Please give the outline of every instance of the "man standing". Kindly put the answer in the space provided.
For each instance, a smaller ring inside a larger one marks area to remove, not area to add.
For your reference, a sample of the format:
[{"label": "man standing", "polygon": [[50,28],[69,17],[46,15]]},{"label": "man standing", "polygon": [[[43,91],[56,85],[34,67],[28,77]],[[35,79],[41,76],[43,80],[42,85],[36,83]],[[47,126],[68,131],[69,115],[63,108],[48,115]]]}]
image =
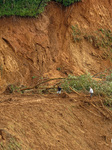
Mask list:
[{"label": "man standing", "polygon": [[90,92],[90,98],[92,98],[93,94],[94,93],[92,88],[90,86],[89,94]]},{"label": "man standing", "polygon": [[61,94],[61,87],[58,86],[58,90],[57,93],[60,94]]}]

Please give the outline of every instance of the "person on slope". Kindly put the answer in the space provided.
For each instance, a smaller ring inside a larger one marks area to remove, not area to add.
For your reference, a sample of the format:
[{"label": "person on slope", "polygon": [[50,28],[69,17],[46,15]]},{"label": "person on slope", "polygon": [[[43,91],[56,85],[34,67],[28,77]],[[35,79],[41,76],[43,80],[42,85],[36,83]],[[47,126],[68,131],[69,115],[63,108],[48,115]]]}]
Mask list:
[{"label": "person on slope", "polygon": [[93,94],[94,93],[92,88],[90,86],[89,94],[90,92],[90,98],[92,98]]},{"label": "person on slope", "polygon": [[57,93],[60,94],[61,94],[61,87],[58,86],[58,90]]}]

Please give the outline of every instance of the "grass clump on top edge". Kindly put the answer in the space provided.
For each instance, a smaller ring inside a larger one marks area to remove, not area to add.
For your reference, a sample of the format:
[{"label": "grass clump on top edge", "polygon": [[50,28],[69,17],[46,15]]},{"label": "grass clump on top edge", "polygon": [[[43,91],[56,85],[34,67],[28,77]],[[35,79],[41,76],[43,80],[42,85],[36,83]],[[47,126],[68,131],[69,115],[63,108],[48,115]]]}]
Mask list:
[{"label": "grass clump on top edge", "polygon": [[83,0],[53,0],[60,3],[65,6],[68,6],[74,3],[82,1]]},{"label": "grass clump on top edge", "polygon": [[[34,17],[39,16],[37,15],[43,12],[45,7],[49,1],[53,1],[51,0],[1,0],[0,3],[0,17],[3,16],[25,16]],[[68,6],[72,4],[73,3],[81,1],[82,0],[52,0],[60,3],[61,3],[65,6]]]},{"label": "grass clump on top edge", "polygon": [[7,0],[9,1],[5,0],[1,0],[3,1],[0,1],[0,16],[14,16],[12,15],[21,16],[26,16],[33,17],[33,16],[35,17],[42,12],[43,12],[44,8],[50,0]]}]

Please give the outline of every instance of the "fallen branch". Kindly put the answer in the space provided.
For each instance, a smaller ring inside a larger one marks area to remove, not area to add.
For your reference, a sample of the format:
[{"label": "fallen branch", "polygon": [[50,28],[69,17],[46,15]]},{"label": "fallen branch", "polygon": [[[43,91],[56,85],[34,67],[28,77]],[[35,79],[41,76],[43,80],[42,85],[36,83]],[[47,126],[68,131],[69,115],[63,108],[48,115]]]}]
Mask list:
[{"label": "fallen branch", "polygon": [[28,90],[36,88],[40,85],[53,80],[63,79],[67,79],[65,78],[52,78],[54,79],[49,79],[37,84],[38,85],[34,85],[36,86],[25,88],[19,90],[21,91]]},{"label": "fallen branch", "polygon": [[101,118],[102,117],[98,115],[89,110],[84,107],[85,106],[80,105],[80,107],[81,107],[89,112],[94,115]]},{"label": "fallen branch", "polygon": [[[53,79],[49,79],[39,83],[36,85],[35,86],[26,88],[20,89],[20,91],[28,90],[36,88],[40,85],[53,80],[64,80],[62,79],[66,80],[64,79],[69,80],[73,80],[73,79],[61,78],[51,78]],[[57,84],[59,84],[58,82]],[[74,79],[74,80],[75,80],[76,79]],[[61,82],[60,81],[60,83],[61,83]]]},{"label": "fallen branch", "polygon": [[78,95],[81,95],[79,93],[74,90],[69,86],[69,87],[71,90],[72,91]]},{"label": "fallen branch", "polygon": [[101,99],[100,100],[101,104],[104,110],[109,113],[109,114],[112,118],[112,112],[105,107]]},{"label": "fallen branch", "polygon": [[102,115],[108,119],[110,119],[101,109],[97,107],[93,104],[90,104],[99,111]]}]

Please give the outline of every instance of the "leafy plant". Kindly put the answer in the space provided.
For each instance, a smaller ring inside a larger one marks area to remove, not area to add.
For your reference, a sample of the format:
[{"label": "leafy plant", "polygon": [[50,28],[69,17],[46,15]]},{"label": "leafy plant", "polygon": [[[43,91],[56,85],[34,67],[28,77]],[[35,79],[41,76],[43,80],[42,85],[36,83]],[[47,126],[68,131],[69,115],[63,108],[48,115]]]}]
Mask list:
[{"label": "leafy plant", "polygon": [[37,78],[37,76],[32,76],[32,80],[33,79]]},{"label": "leafy plant", "polygon": [[106,76],[106,80],[108,81],[112,81],[112,72],[110,75]]},{"label": "leafy plant", "polygon": [[109,81],[107,77],[105,81],[103,80],[99,82],[93,79],[91,75],[92,74],[87,73],[89,74],[84,74],[79,76],[75,76],[69,75],[67,79],[64,80],[61,86],[65,91],[70,93],[71,91],[69,87],[70,87],[76,91],[80,91],[79,92],[81,91],[87,93],[89,92],[89,88],[90,86],[94,89],[94,93],[95,95],[99,95],[104,97],[108,97],[109,102],[107,102],[112,104],[112,102],[110,102],[110,101],[112,94],[112,82]]},{"label": "leafy plant", "polygon": [[59,67],[56,69],[59,71],[62,69]]},{"label": "leafy plant", "polygon": [[74,42],[78,42],[82,40],[81,36],[81,32],[79,28],[78,29],[78,25],[73,26],[71,27],[73,32],[72,33],[74,41]]}]

